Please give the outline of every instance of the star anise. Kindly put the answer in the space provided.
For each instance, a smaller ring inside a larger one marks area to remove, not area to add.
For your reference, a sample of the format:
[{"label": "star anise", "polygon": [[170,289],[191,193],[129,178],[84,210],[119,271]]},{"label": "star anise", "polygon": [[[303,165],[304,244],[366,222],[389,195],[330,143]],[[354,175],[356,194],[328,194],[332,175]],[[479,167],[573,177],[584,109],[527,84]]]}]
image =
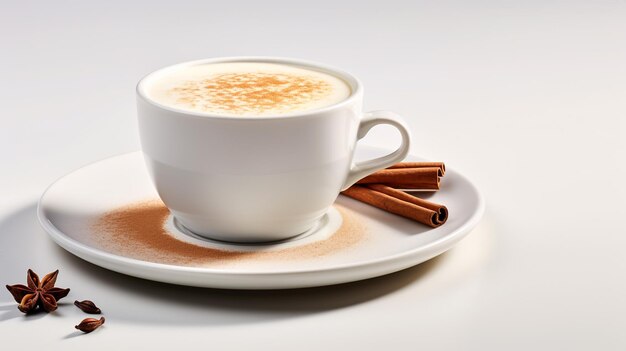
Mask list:
[{"label": "star anise", "polygon": [[70,288],[65,289],[54,287],[58,274],[58,270],[48,274],[40,281],[39,276],[30,269],[27,271],[27,286],[20,284],[6,286],[9,291],[13,296],[15,301],[19,303],[18,308],[22,313],[30,313],[42,309],[47,312],[51,312],[57,309],[57,301],[68,295]]}]

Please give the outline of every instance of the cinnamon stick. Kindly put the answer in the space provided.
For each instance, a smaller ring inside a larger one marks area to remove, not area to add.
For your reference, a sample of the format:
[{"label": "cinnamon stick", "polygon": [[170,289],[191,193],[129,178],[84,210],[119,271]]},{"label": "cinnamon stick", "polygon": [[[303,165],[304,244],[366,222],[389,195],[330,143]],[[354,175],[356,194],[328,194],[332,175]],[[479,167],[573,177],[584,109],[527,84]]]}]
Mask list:
[{"label": "cinnamon stick", "polygon": [[442,224],[446,222],[448,215],[448,211],[446,206],[434,203],[409,194],[403,191],[381,184],[371,184],[366,186],[376,191],[383,193],[401,200],[409,202],[414,204],[437,212],[436,223]]},{"label": "cinnamon stick", "polygon": [[443,174],[442,168],[438,167],[421,167],[417,168],[396,168],[380,170],[358,181],[357,184],[368,184],[381,183],[395,188],[410,189],[439,190],[440,178]]},{"label": "cinnamon stick", "polygon": [[442,162],[401,162],[388,167],[388,169],[409,168],[420,168],[435,167],[440,168],[442,177],[444,174],[445,176],[445,164]]},{"label": "cinnamon stick", "polygon": [[[444,223],[439,221],[439,213],[431,209],[418,205],[412,201],[408,201],[398,198],[365,186],[354,185],[342,192],[342,194],[386,211],[392,213],[414,220],[432,227],[437,227]],[[447,209],[446,211],[446,218],[447,216]]]}]

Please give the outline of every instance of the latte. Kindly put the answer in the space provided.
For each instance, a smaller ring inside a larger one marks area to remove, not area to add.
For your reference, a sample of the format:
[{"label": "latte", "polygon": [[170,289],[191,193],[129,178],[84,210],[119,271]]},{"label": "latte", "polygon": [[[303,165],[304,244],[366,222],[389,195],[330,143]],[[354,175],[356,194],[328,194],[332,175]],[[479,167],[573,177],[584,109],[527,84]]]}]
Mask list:
[{"label": "latte", "polygon": [[163,72],[152,80],[146,90],[148,97],[163,105],[187,111],[235,117],[240,116],[276,116],[314,110],[333,105],[350,97],[351,89],[342,79],[329,74],[292,65],[257,62],[228,62],[192,65]]}]

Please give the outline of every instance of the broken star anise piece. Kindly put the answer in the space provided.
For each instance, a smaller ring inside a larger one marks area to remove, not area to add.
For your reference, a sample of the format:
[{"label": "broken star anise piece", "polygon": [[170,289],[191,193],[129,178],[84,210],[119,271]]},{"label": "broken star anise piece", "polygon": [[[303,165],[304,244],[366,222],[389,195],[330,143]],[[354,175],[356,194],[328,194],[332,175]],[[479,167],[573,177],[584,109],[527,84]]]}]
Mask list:
[{"label": "broken star anise piece", "polygon": [[98,328],[103,324],[105,323],[105,318],[103,317],[102,316],[99,320],[94,318],[86,318],[82,320],[79,324],[75,326],[75,328],[85,333],[88,333],[92,332]]},{"label": "broken star anise piece", "polygon": [[27,286],[20,284],[6,286],[9,291],[13,296],[15,301],[19,303],[18,308],[22,313],[30,313],[42,309],[47,312],[51,312],[57,309],[57,301],[68,295],[70,288],[65,289],[54,287],[59,271],[57,270],[44,276],[41,281],[36,273],[29,269],[27,273]]},{"label": "broken star anise piece", "polygon": [[76,300],[74,303],[75,307],[76,306],[84,312],[90,314],[101,314],[101,309],[96,306],[92,301],[88,300],[80,301]]}]

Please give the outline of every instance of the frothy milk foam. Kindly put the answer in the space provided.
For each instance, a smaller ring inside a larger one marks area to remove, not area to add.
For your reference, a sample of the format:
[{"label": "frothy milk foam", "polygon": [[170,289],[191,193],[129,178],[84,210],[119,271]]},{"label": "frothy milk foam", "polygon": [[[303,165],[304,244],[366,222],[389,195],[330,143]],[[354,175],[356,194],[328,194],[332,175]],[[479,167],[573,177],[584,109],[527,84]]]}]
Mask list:
[{"label": "frothy milk foam", "polygon": [[231,62],[229,63],[210,63],[186,66],[157,75],[146,88],[147,97],[161,104],[188,111],[208,113],[229,116],[260,116],[281,115],[313,110],[332,105],[346,99],[352,92],[347,83],[335,76],[320,72],[286,64],[278,64],[259,62]]}]

